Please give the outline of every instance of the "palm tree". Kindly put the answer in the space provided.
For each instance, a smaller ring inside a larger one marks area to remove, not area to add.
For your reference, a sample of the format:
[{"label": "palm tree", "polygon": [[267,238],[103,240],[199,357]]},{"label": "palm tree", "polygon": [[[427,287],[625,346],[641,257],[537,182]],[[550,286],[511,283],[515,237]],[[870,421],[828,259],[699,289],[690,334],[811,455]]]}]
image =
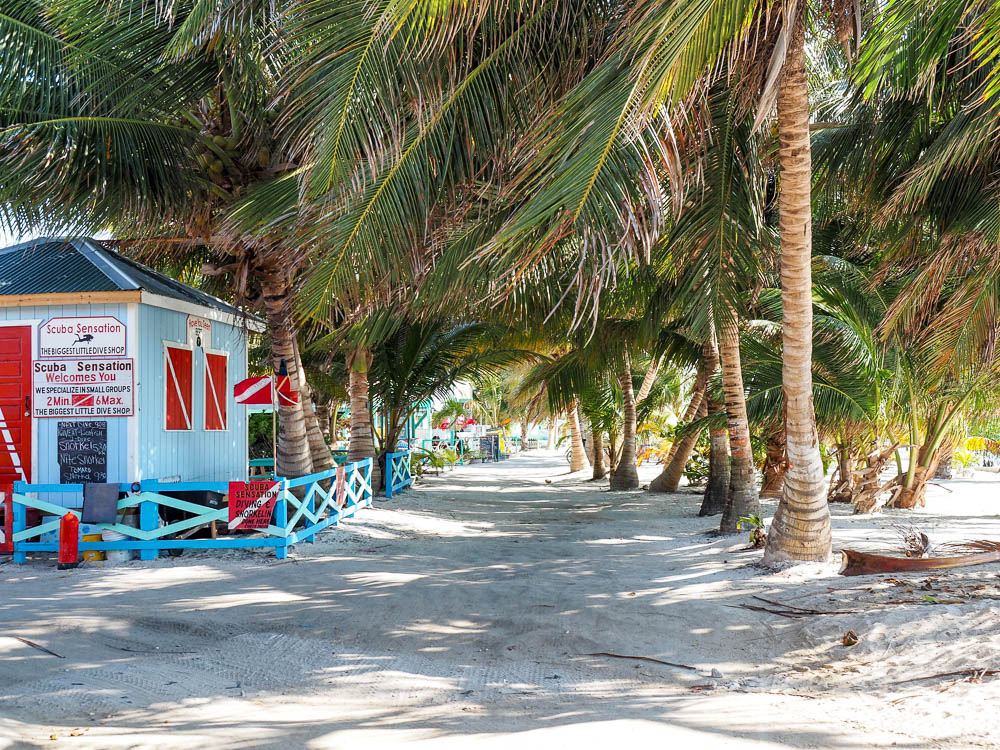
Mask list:
[{"label": "palm tree", "polygon": [[316,417],[303,409],[310,393],[300,374],[295,350],[296,328],[291,300],[296,268],[304,262],[305,250],[268,231],[246,234],[233,228],[264,222],[263,214],[241,215],[242,196],[295,184],[282,177],[295,167],[275,128],[274,83],[286,57],[264,53],[280,35],[282,15],[274,4],[248,16],[225,4],[202,13],[186,2],[154,10],[140,0],[99,8],[84,2],[53,3],[13,0],[0,15],[0,31],[11,54],[5,58],[5,77],[18,85],[0,87],[0,198],[2,223],[16,231],[29,229],[83,233],[110,231],[120,238],[147,240],[146,249],[182,255],[206,248],[233,277],[235,296],[248,301],[258,290],[266,313],[275,371],[284,360],[293,385],[304,397],[296,404],[282,406],[277,472],[288,477],[310,472],[313,466],[306,426]]},{"label": "palm tree", "polygon": [[370,351],[365,345],[358,345],[351,348],[347,356],[347,365],[349,376],[348,391],[350,414],[350,434],[348,446],[347,462],[355,462],[371,458],[372,462],[371,482],[373,490],[379,486],[382,478],[381,467],[377,459],[371,413],[369,374],[372,356]]},{"label": "palm tree", "polygon": [[784,399],[786,446],[788,465],[784,480],[783,494],[766,539],[764,564],[776,564],[787,560],[826,561],[831,555],[832,539],[824,473],[812,400],[812,371],[811,184],[812,180],[807,79],[805,49],[805,12],[801,9],[795,18],[784,17],[783,21],[790,29],[787,54],[781,70],[777,96],[780,175],[779,213],[781,256],[782,318],[782,390]]},{"label": "palm tree", "polygon": [[[468,180],[480,172],[495,174],[511,164],[503,147],[519,131],[525,155],[500,197],[479,193],[477,211],[461,212],[471,220],[431,256],[481,260],[474,272],[505,280],[555,253],[578,269],[570,285],[580,301],[596,300],[591,291],[618,273],[610,248],[623,249],[638,260],[653,247],[668,215],[664,175],[656,166],[680,167],[673,145],[673,123],[697,120],[659,118],[665,104],[693,107],[692,88],[711,79],[720,53],[750,58],[750,67],[740,71],[752,94],[762,88],[760,112],[766,116],[776,98],[782,170],[781,232],[783,287],[787,296],[785,391],[789,412],[787,435],[791,468],[766,560],[822,558],[829,555],[829,520],[817,506],[819,456],[809,396],[809,206],[809,129],[804,56],[804,8],[793,3],[773,13],[748,0],[720,2],[635,3],[622,9],[584,3],[570,11],[558,4],[513,17],[479,7],[472,54],[459,66],[430,67],[431,78],[447,69],[447,81],[435,88],[415,126],[384,105],[400,87],[393,76],[384,76],[373,47],[407,59],[408,45],[433,51],[456,39],[461,26],[451,23],[452,5],[434,6],[443,22],[430,22],[422,9],[387,22],[385,6],[376,5],[354,23],[338,25],[336,11],[314,25],[325,27],[305,56],[289,93],[312,110],[312,123],[302,128],[312,168],[305,181],[312,190],[329,184],[329,173],[356,175],[350,212],[327,211],[315,225],[315,243],[328,249],[306,288],[310,314],[322,317],[342,284],[391,283],[415,251],[425,254],[432,245],[420,228],[433,224],[425,195],[429,173],[435,193],[453,198],[468,195]],[[340,132],[406,133],[402,147],[392,138],[384,149],[365,143],[342,154]],[[319,103],[333,93],[351,114],[346,125],[336,116],[332,142],[328,113]],[[338,274],[346,259],[362,254],[370,261],[352,274]],[[553,58],[567,61],[566,76],[540,75]],[[371,85],[364,97],[354,97],[352,83],[340,97],[344,82]],[[585,34],[567,33],[567,23],[579,23]],[[770,64],[761,59],[760,49],[774,49]],[[508,106],[514,100],[526,103],[527,113]],[[435,173],[423,167],[431,163],[447,167]]]},{"label": "palm tree", "polygon": [[711,143],[701,159],[708,173],[694,189],[696,197],[681,213],[662,247],[664,273],[674,275],[676,264],[681,263],[680,281],[671,290],[687,309],[688,327],[697,339],[718,341],[732,465],[728,498],[719,529],[725,533],[736,533],[738,518],[759,512],[741,361],[739,329],[746,299],[753,295],[753,282],[761,277],[765,253],[771,243],[764,221],[767,206],[766,173],[761,169],[757,146],[759,138],[752,135],[750,115],[739,113],[735,92],[718,84],[708,92],[709,110],[712,116]]},{"label": "palm tree", "polygon": [[[532,352],[509,346],[503,339],[504,330],[480,323],[453,324],[447,321],[401,321],[395,331],[374,347],[369,371],[371,391],[374,405],[385,419],[386,429],[381,438],[381,454],[393,450],[407,423],[421,402],[445,396],[458,381],[481,383],[487,387],[512,365],[522,360],[529,360],[535,356]],[[497,405],[498,412],[489,416],[499,424],[499,410],[503,408],[502,399]],[[480,410],[487,402],[482,397],[478,402]],[[473,410],[477,409],[476,401],[467,405]]]},{"label": "palm tree", "polygon": [[729,503],[732,467],[729,454],[730,441],[725,424],[717,414],[724,406],[710,394],[706,398],[705,414],[711,419],[709,426],[710,452],[708,477],[699,516],[715,515],[724,512]]},{"label": "palm tree", "polygon": [[724,533],[737,533],[739,518],[759,513],[759,507],[750,434],[741,364],[739,331],[736,322],[732,317],[720,326],[719,344],[724,396],[726,408],[731,460],[730,481],[727,499],[720,525],[720,531]]},{"label": "palm tree", "polygon": [[[707,398],[706,394],[710,380],[718,366],[718,352],[714,340],[710,339],[703,344],[695,378],[691,388],[690,400],[682,419],[682,430],[673,445],[664,463],[664,470],[648,485],[651,492],[676,492],[688,461],[703,429],[700,421],[708,414]],[[697,427],[689,427],[693,423],[697,423]]]}]

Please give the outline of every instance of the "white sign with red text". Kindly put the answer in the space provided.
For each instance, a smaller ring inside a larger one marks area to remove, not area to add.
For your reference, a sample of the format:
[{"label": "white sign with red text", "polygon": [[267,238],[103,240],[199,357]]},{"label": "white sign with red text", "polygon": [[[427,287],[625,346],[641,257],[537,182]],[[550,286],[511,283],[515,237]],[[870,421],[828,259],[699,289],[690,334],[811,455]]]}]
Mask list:
[{"label": "white sign with red text", "polygon": [[126,326],[116,318],[109,316],[96,317],[54,317],[39,327],[39,358],[118,358],[126,356]]},{"label": "white sign with red text", "polygon": [[63,417],[129,417],[134,415],[134,363],[132,359],[96,360],[36,360],[32,362],[32,376],[33,394],[32,413],[35,418]]},{"label": "white sign with red text", "polygon": [[187,315],[187,344],[192,347],[200,347],[204,349],[211,349],[211,339],[212,325],[210,320],[192,315]]}]

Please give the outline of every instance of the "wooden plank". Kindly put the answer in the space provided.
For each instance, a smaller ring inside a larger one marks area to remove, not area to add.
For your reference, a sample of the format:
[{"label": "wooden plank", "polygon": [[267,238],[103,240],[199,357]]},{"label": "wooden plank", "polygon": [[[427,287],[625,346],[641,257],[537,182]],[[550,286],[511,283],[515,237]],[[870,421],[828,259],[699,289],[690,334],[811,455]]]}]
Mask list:
[{"label": "wooden plank", "polygon": [[118,304],[141,301],[141,292],[137,290],[119,291],[83,292],[10,295],[0,295],[0,307],[4,308],[28,306],[103,304]]}]

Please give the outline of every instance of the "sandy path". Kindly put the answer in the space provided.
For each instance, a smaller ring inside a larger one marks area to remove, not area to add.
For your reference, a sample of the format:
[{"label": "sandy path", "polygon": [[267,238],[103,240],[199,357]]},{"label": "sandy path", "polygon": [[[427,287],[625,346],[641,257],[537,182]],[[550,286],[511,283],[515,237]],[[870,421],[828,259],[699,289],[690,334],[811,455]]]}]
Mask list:
[{"label": "sandy path", "polygon": [[[750,565],[760,554],[740,550],[745,541],[706,536],[714,520],[696,518],[698,497],[603,492],[578,477],[567,477],[561,457],[538,452],[503,464],[461,468],[368,512],[281,563],[264,553],[240,552],[221,558],[201,555],[61,573],[45,562],[0,565],[0,632],[41,643],[66,658],[45,655],[9,637],[0,637],[0,748],[64,747],[83,748],[371,748],[410,744],[440,747],[598,748],[627,739],[632,746],[714,747],[995,747],[1000,740],[999,681],[899,681],[970,667],[1000,668],[1000,566],[982,566],[940,576],[843,579],[832,566],[809,565],[771,575]],[[911,514],[937,538],[1000,538],[996,476],[989,481],[951,483],[954,494],[936,489],[929,510],[945,515]],[[836,541],[881,550],[895,545],[894,515],[852,518],[837,510]],[[791,619],[735,607],[755,594],[803,607],[851,613]],[[696,671],[589,655],[600,651],[642,655],[693,666]],[[850,649],[839,642],[845,630],[856,629],[863,641]]]}]

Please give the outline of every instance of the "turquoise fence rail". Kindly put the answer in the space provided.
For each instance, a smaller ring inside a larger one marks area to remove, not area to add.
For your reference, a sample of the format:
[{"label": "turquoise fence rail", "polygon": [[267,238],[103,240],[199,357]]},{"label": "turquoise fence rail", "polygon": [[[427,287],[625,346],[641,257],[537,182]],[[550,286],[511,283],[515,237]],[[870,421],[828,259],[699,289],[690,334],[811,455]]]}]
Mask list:
[{"label": "turquoise fence rail", "polygon": [[[175,549],[219,549],[273,547],[277,558],[286,558],[289,547],[301,541],[313,542],[317,533],[371,505],[372,495],[371,477],[372,458],[294,479],[275,479],[281,484],[267,529],[210,539],[178,538],[177,534],[215,522],[226,524],[229,518],[228,500],[217,507],[168,496],[162,493],[211,492],[228,499],[229,482],[163,482],[153,479],[119,486],[119,492],[128,494],[118,501],[119,523],[88,525],[117,532],[127,538],[118,541],[80,542],[79,551],[135,550],[143,560],[155,559],[160,551]],[[34,484],[14,482],[11,495],[13,558],[14,563],[25,563],[27,552],[58,552],[58,541],[28,541],[58,530],[60,518],[69,511],[80,517],[83,503],[83,484]],[[71,495],[69,508],[33,496],[40,494]],[[187,514],[186,518],[161,525],[161,507]],[[27,520],[29,507],[39,511],[40,522],[29,526]],[[128,508],[138,508],[138,514],[122,514]]]},{"label": "turquoise fence rail", "polygon": [[412,484],[411,465],[411,454],[407,452],[386,453],[386,483],[385,492],[387,499],[391,497]]}]

